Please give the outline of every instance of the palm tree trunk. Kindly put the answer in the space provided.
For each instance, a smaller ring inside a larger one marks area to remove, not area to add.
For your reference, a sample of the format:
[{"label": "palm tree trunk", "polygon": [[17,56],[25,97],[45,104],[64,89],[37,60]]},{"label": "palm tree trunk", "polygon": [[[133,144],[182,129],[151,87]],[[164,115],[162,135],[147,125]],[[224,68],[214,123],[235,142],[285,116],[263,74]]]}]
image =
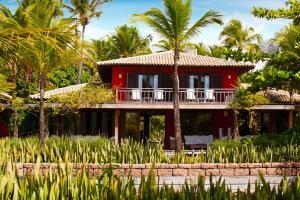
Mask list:
[{"label": "palm tree trunk", "polygon": [[14,138],[18,138],[18,115],[19,117],[17,110],[13,109],[13,136]]},{"label": "palm tree trunk", "polygon": [[239,112],[236,110],[234,110],[234,129],[232,138],[235,140],[238,140],[239,136],[239,127],[238,118]]},{"label": "palm tree trunk", "polygon": [[81,56],[80,54],[81,58],[79,66],[78,64],[77,73],[77,84],[80,84],[81,82],[81,70],[83,63],[82,59],[83,55],[83,47],[84,37],[86,25],[82,25],[81,40]]},{"label": "palm tree trunk", "polygon": [[178,62],[180,58],[179,55],[179,50],[177,42],[175,42],[174,60],[173,77],[173,95],[174,113],[174,125],[176,144],[176,151],[179,151],[183,149],[183,147],[181,135],[181,126],[180,119],[179,100],[179,87],[178,68]]},{"label": "palm tree trunk", "polygon": [[[19,118],[18,112],[14,106],[13,107],[12,109],[13,113],[13,137],[18,138],[18,116]],[[17,78],[18,78],[17,74],[18,72],[16,64],[12,61],[11,60],[11,64],[13,73],[13,82],[16,86],[17,84]],[[13,95],[13,98],[16,98],[17,94],[16,95],[16,90]]]},{"label": "palm tree trunk", "polygon": [[24,68],[25,73],[24,74],[25,78],[24,79],[24,98],[28,98],[29,96],[29,86],[31,74],[31,70],[29,66],[27,65],[25,65]]},{"label": "palm tree trunk", "polygon": [[40,125],[40,131],[39,135],[40,139],[40,143],[42,147],[45,145],[46,134],[45,131],[45,118],[44,107],[44,103],[45,85],[45,79],[44,75],[41,75],[39,83],[40,91],[40,117],[39,121]]}]

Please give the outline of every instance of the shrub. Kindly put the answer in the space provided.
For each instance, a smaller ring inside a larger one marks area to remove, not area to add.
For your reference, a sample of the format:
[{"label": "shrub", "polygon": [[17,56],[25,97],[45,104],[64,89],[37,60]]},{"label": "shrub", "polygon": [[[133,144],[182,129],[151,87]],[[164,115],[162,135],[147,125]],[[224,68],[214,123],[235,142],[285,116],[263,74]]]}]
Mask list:
[{"label": "shrub", "polygon": [[198,182],[194,184],[190,183],[186,183],[175,190],[173,186],[164,184],[160,186],[156,184],[156,179],[153,172],[150,172],[148,178],[142,177],[139,185],[136,185],[132,177],[118,177],[114,176],[110,173],[105,173],[101,176],[97,178],[90,178],[85,170],[80,174],[74,175],[69,172],[67,168],[61,168],[54,173],[49,173],[43,176],[38,171],[32,176],[26,176],[22,178],[18,177],[15,171],[4,171],[0,175],[0,180],[1,184],[0,191],[0,199],[18,199],[22,200],[33,199],[49,199],[53,200],[58,199],[78,199],[90,200],[99,199],[103,200],[110,199],[130,199],[135,200],[162,199],[166,200],[197,199],[238,199],[242,200],[277,199],[299,199],[300,189],[300,178],[298,177],[288,186],[286,178],[283,180],[276,189],[266,182],[263,176],[260,177],[260,183],[255,183],[255,191],[251,191],[249,185],[247,190],[234,192],[219,179],[214,185],[210,176],[210,186],[207,189],[202,177],[198,177]]}]

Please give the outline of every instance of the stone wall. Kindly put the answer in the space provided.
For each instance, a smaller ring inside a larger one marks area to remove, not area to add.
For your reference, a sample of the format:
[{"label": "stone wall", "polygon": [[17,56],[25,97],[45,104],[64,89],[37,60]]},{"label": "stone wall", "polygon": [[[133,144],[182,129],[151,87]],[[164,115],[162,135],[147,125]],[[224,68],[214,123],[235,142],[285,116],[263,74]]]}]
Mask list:
[{"label": "stone wall", "polygon": [[[106,170],[112,170],[113,174],[122,176],[131,174],[133,176],[147,176],[152,168],[153,168],[155,175],[160,176],[207,176],[211,175],[216,176],[222,175],[223,176],[257,176],[260,172],[264,175],[282,175],[293,176],[300,173],[300,163],[294,163],[291,162],[287,163],[246,163],[212,164],[208,163],[190,164],[137,164],[130,165],[128,164],[106,164],[102,165],[96,164],[70,164],[67,166],[74,174],[82,173],[83,169],[87,170],[87,171],[90,176],[99,176]],[[39,170],[43,174],[49,173],[51,169],[52,173],[59,168],[66,168],[66,164],[41,163],[43,164],[23,163],[17,163],[16,166],[17,167],[19,176],[22,176],[32,174]]]}]

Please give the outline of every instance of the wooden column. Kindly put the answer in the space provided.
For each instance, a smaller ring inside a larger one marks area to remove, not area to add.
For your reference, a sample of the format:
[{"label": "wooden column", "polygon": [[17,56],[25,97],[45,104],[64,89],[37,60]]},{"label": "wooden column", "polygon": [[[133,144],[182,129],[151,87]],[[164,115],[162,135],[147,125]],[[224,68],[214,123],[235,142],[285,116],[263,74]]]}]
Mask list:
[{"label": "wooden column", "polygon": [[293,120],[294,122],[293,117],[293,110],[290,110],[289,113],[288,122],[289,128],[293,128]]},{"label": "wooden column", "polygon": [[118,109],[115,109],[114,118],[114,136],[115,144],[118,144],[118,140],[119,132],[118,133],[119,129],[118,131],[119,127],[119,116],[118,112],[119,113]]}]

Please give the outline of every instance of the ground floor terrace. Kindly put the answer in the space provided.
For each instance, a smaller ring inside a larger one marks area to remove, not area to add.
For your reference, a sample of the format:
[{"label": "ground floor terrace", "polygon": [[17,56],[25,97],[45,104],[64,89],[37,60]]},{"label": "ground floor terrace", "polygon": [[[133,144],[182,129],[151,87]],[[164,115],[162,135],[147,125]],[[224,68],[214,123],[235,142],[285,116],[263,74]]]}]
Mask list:
[{"label": "ground floor terrace", "polygon": [[[175,148],[174,133],[174,118],[172,109],[135,109],[131,108],[125,109],[111,109],[96,108],[92,109],[81,109],[77,115],[72,114],[62,115],[56,115],[48,118],[49,135],[99,135],[106,136],[113,139],[117,142],[122,138],[129,137],[137,141],[147,141],[163,143],[166,149],[171,149]],[[201,135],[210,135],[215,139],[220,139],[231,138],[234,126],[234,114],[233,110],[227,109],[181,109],[181,124],[182,136]],[[250,116],[248,111],[241,111],[239,114],[239,125],[240,135],[243,136],[259,133],[279,133],[287,129],[299,124],[299,112],[294,110],[277,110],[257,108],[254,112],[256,125],[253,129],[249,127]]]},{"label": "ground floor terrace", "polygon": [[[122,138],[130,137],[137,141],[149,141],[163,143],[166,149],[173,149],[175,144],[174,139],[174,120],[172,104],[165,104],[122,103],[118,104],[104,104],[96,106],[92,108],[81,109],[75,114],[55,114],[48,107],[46,117],[47,130],[50,135],[56,135],[60,136],[67,135],[97,135],[106,136],[113,139],[117,142]],[[203,104],[182,104],[181,102],[180,106],[182,138],[193,135],[207,135],[211,136],[215,139],[230,138],[233,133],[234,123],[234,110],[228,109],[228,105],[211,103]],[[244,136],[259,133],[274,134],[299,125],[300,108],[294,105],[277,104],[279,105],[265,105],[252,108],[256,116],[251,119],[248,111],[240,111],[239,116],[239,125],[240,135]],[[22,122],[19,127],[19,136],[27,136],[38,133],[38,113],[22,115]],[[12,128],[8,129],[12,124],[11,110],[5,110],[0,113],[0,131],[1,137],[12,135]],[[257,126],[249,128],[249,122],[254,119]]]}]

